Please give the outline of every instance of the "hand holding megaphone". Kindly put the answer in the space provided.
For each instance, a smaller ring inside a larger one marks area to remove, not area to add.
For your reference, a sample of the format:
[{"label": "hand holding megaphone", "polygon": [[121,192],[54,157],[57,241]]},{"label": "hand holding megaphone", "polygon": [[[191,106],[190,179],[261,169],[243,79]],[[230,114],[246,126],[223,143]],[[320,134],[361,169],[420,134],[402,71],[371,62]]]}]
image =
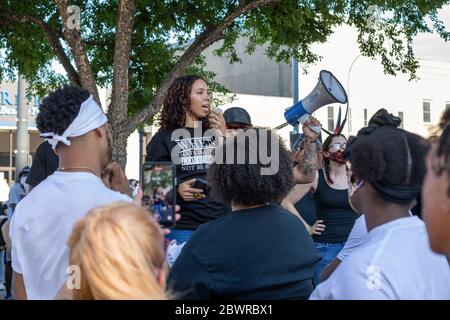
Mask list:
[{"label": "hand holding megaphone", "polygon": [[[331,72],[324,70],[320,72],[319,80],[315,88],[308,96],[286,110],[284,114],[286,121],[287,122],[275,128],[277,130],[282,128],[290,124],[290,125],[294,126],[300,123],[302,124],[306,124],[312,113],[321,107],[333,103],[347,103],[347,94],[341,84],[334,76]],[[320,134],[321,127],[316,125],[310,125],[309,127],[316,132]]]},{"label": "hand holding megaphone", "polygon": [[223,136],[225,136],[226,132],[226,125],[222,110],[220,108],[216,108],[210,112],[209,117],[210,123],[212,128],[216,130]]},{"label": "hand holding megaphone", "polygon": [[311,141],[315,141],[318,137],[320,135],[321,127],[320,121],[311,116],[307,121],[303,124],[302,129],[305,139],[307,139]]}]

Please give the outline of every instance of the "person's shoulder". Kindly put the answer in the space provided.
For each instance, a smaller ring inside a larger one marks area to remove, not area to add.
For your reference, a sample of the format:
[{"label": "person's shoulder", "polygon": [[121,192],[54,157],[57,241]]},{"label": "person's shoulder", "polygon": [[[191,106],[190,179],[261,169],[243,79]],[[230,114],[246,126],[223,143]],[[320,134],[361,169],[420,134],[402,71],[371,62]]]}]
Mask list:
[{"label": "person's shoulder", "polygon": [[46,141],[42,142],[37,148],[35,153],[35,157],[42,159],[48,158],[51,157],[57,157],[56,153],[55,153],[50,144]]},{"label": "person's shoulder", "polygon": [[92,184],[92,185],[96,192],[95,193],[111,201],[119,201],[132,202],[133,200],[131,197],[118,191],[113,190],[106,187],[103,183],[99,182],[100,183]]},{"label": "person's shoulder", "polygon": [[303,226],[303,224],[301,220],[295,215],[289,211],[278,205],[274,205],[268,210],[271,210],[272,215],[273,216],[267,215],[273,219],[278,219],[276,220],[282,221],[286,223],[290,226],[294,226],[294,227],[298,225]]},{"label": "person's shoulder", "polygon": [[231,218],[231,214],[226,216],[220,217],[214,220],[204,223],[197,227],[188,243],[186,244],[185,248],[193,249],[199,245],[201,246],[206,240],[211,239],[217,240],[219,236],[220,238],[220,233],[224,231],[229,232],[230,230],[226,227]]},{"label": "person's shoulder", "polygon": [[41,153],[52,151],[53,153],[53,151],[50,144],[46,141],[44,141],[38,146],[36,150],[36,154]]},{"label": "person's shoulder", "polygon": [[153,135],[152,140],[154,139],[158,140],[159,139],[163,139],[170,138],[174,129],[163,129],[158,131]]}]

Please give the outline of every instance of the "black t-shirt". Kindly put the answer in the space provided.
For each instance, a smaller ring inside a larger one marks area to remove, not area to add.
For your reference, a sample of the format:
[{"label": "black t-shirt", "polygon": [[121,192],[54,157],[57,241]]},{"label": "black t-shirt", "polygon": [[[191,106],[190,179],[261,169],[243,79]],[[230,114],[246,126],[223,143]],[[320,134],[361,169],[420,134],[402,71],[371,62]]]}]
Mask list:
[{"label": "black t-shirt", "polygon": [[295,205],[295,207],[300,214],[303,219],[311,226],[317,221],[317,217],[316,206],[313,193],[310,191],[307,192],[303,198],[300,199]]},{"label": "black t-shirt", "polygon": [[[196,177],[206,178],[207,169],[213,158],[212,152],[217,145],[217,137],[213,136],[203,136],[203,133],[196,133],[193,128],[183,128],[190,136],[184,136],[179,134],[175,134],[172,140],[172,133],[176,130],[181,129],[169,129],[160,131],[153,136],[147,147],[147,161],[166,161],[175,162],[172,158],[172,151],[178,157],[182,164],[176,164],[177,177],[177,184]],[[189,201],[185,201],[179,196],[177,196],[177,202],[181,208],[181,219],[175,224],[175,229],[182,230],[194,230],[201,224],[217,218],[224,215],[222,204],[212,199],[208,189],[204,193],[208,196],[202,200]]]},{"label": "black t-shirt", "polygon": [[45,141],[39,145],[34,156],[33,161],[30,172],[27,177],[26,183],[34,187],[38,186],[37,185],[55,172],[59,165],[59,158],[51,147],[51,145],[46,141]]},{"label": "black t-shirt", "polygon": [[314,197],[317,209],[317,219],[322,220],[325,225],[325,229],[321,235],[314,235],[313,238],[315,242],[324,243],[333,243],[344,242],[346,241],[351,230],[358,215],[351,207],[348,200],[348,190],[337,190],[330,187],[325,180],[323,170],[319,170],[319,179],[317,189],[314,195]]},{"label": "black t-shirt", "polygon": [[224,217],[200,226],[186,245],[170,271],[169,280],[169,289],[173,291],[177,298],[190,299],[307,299],[313,290],[312,280],[314,268],[320,257],[312,241],[301,220],[274,203],[266,206],[236,211]]}]

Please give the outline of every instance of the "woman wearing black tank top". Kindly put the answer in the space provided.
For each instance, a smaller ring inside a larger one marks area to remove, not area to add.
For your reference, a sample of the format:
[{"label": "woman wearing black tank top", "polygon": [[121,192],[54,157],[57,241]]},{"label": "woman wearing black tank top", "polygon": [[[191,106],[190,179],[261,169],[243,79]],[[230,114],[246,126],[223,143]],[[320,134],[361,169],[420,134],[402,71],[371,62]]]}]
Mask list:
[{"label": "woman wearing black tank top", "polygon": [[314,197],[317,209],[317,218],[324,221],[326,228],[320,235],[314,235],[313,238],[317,249],[322,256],[322,260],[316,266],[314,278],[315,284],[319,284],[320,274],[323,268],[335,258],[344,245],[358,215],[351,207],[348,200],[348,182],[345,162],[343,154],[347,141],[343,135],[330,135],[325,141],[323,145],[324,168],[318,172],[317,178],[316,176]]},{"label": "woman wearing black tank top", "polygon": [[315,285],[319,284],[320,274],[324,267],[330,263],[337,255],[345,243],[352,228],[357,215],[350,206],[348,199],[348,183],[345,162],[343,158],[343,154],[347,141],[343,135],[330,135],[325,141],[323,145],[323,168],[319,169],[314,182],[310,184],[297,184],[283,202],[283,206],[293,213],[297,213],[297,210],[293,209],[295,203],[306,195],[311,190],[314,194],[314,200],[316,205],[317,219],[316,223],[320,228],[309,229],[317,249],[323,258],[316,266],[314,277]]}]

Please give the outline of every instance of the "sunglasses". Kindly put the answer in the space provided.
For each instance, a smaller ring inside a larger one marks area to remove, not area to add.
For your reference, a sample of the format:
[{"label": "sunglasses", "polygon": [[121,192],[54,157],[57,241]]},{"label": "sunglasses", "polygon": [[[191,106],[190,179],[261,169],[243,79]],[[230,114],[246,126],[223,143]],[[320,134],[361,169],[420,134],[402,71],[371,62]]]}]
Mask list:
[{"label": "sunglasses", "polygon": [[347,144],[348,143],[333,143],[335,144],[331,144],[328,149],[331,152],[335,152],[339,150],[344,150],[346,148]]}]

